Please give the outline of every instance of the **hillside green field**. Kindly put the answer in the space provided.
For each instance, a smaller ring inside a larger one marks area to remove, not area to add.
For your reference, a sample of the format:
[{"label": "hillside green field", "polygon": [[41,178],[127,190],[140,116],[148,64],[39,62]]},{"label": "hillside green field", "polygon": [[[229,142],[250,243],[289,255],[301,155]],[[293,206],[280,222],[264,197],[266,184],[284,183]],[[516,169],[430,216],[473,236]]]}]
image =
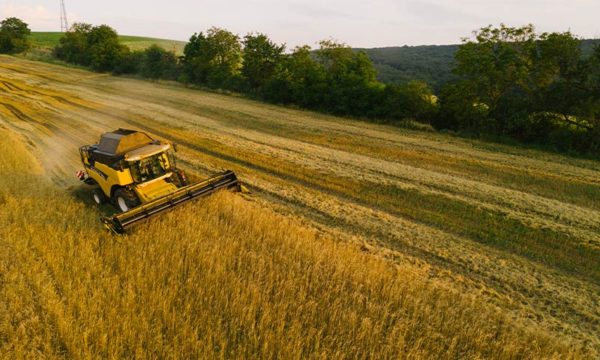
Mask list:
[{"label": "hillside green field", "polygon": [[[591,359],[600,357],[600,162],[358,121],[270,105],[238,97],[188,89],[180,85],[118,77],[0,55],[0,256],[0,358],[467,358],[518,358]],[[80,167],[78,147],[97,142],[101,133],[121,127],[138,129],[179,144],[178,163],[196,179],[227,169],[234,170],[253,192],[248,196],[224,192],[181,208],[142,225],[126,236],[109,235],[97,219],[104,213],[92,204],[90,190],[73,176]]]},{"label": "hillside green field", "polygon": [[[183,49],[186,43],[182,41],[133,36],[121,35],[120,38],[121,42],[133,50],[142,50],[154,44],[158,45],[167,50],[171,50],[178,54],[183,54]],[[30,38],[34,47],[43,48],[52,48],[58,44],[60,37],[62,37],[63,33],[57,32],[32,32]]]}]

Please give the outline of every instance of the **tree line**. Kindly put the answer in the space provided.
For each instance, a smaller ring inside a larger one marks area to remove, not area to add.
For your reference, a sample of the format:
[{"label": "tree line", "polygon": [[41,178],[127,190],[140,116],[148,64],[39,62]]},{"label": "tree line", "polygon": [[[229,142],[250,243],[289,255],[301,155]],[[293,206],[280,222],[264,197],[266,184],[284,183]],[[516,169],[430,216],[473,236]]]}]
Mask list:
[{"label": "tree line", "polygon": [[[481,28],[460,45],[455,55],[454,80],[435,94],[426,82],[413,81],[400,85],[385,84],[376,80],[376,70],[366,53],[332,40],[321,41],[316,49],[304,45],[288,50],[284,44],[277,44],[263,33],[250,33],[243,37],[217,27],[192,35],[181,56],[155,45],[143,50],[133,51],[120,43],[118,33],[107,25],[95,26],[80,23],[73,26],[60,40],[53,53],[56,57],[67,62],[89,67],[97,71],[139,75],[146,78],[173,80],[204,87],[235,91],[273,103],[294,105],[323,112],[393,123],[409,119],[428,124],[439,130],[443,129],[493,139],[512,139],[526,143],[540,144],[557,150],[600,154],[600,46],[590,56],[581,54],[581,40],[569,32],[537,34],[532,25],[514,28],[505,26]],[[3,41],[4,21],[0,30],[0,45]],[[18,27],[12,19],[9,30]],[[22,36],[15,44],[22,44]]]},{"label": "tree line", "polygon": [[426,83],[414,82],[404,85],[386,85],[376,80],[376,72],[371,61],[364,52],[357,52],[348,46],[331,40],[321,42],[319,48],[314,50],[307,46],[298,47],[288,52],[285,45],[275,43],[264,34],[251,33],[242,38],[224,29],[214,27],[206,31],[192,35],[181,57],[156,45],[143,50],[133,51],[120,43],[117,32],[106,25],[75,24],[61,39],[54,52],[56,57],[68,62],[90,67],[98,71],[109,71],[119,74],[136,74],[147,78],[174,80],[189,84],[244,93],[263,100],[281,104],[291,104],[310,109],[341,115],[383,119],[394,121],[410,118],[429,123],[437,110],[433,93]]}]

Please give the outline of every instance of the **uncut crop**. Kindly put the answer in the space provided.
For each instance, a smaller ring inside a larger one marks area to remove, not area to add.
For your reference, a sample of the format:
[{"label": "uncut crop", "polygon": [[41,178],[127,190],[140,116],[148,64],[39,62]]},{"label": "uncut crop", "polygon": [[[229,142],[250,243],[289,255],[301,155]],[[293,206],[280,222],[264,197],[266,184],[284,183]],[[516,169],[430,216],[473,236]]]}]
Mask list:
[{"label": "uncut crop", "polygon": [[[525,357],[586,358],[598,356],[600,341],[598,337],[600,278],[600,165],[596,162],[454,138],[450,136],[385,127],[267,105],[235,97],[185,89],[175,85],[125,79],[0,56],[0,145],[3,155],[0,170],[0,357],[213,357],[458,357]],[[146,224],[125,237],[112,237],[101,228],[98,218],[102,213],[89,202],[89,190],[72,178],[79,167],[78,146],[95,142],[102,132],[128,126],[179,143],[179,165],[199,179],[222,169],[233,169],[254,191],[249,197],[225,193],[195,203]]]}]

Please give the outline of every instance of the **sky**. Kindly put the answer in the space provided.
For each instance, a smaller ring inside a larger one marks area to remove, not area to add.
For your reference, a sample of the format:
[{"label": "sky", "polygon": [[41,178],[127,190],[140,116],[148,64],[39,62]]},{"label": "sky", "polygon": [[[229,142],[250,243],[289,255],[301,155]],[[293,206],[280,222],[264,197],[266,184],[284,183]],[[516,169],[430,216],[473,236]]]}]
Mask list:
[{"label": "sky", "polygon": [[[570,31],[583,38],[600,38],[600,0],[361,0],[196,0],[145,1],[141,0],[65,0],[69,22],[84,22],[97,25],[108,24],[124,35],[136,35],[181,40],[186,40],[195,32],[203,31],[213,26],[223,27],[242,36],[250,32],[262,32],[278,43],[286,43],[289,48],[306,44],[313,46],[321,39],[334,39],[356,47],[374,47],[437,44],[454,44],[471,35],[472,31],[487,25],[504,23],[513,27],[533,23],[539,31]],[[0,19],[16,16],[28,23],[33,31],[60,31],[59,0],[0,0]]]}]

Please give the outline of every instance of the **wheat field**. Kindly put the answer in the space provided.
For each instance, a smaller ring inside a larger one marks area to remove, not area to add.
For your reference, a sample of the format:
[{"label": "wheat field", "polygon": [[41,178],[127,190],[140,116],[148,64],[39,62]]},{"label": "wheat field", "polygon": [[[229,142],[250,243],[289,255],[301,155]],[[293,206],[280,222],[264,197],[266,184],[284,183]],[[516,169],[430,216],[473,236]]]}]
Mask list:
[{"label": "wheat field", "polygon": [[[235,96],[188,89],[177,84],[142,81],[0,56],[0,355],[6,358],[235,358],[239,357],[342,358],[595,358],[600,354],[600,163],[536,151],[354,121],[260,103]],[[72,174],[80,168],[77,147],[96,142],[100,134],[120,127],[139,129],[179,144],[179,165],[198,179],[224,169],[234,170],[253,192],[248,197],[225,192],[196,202],[143,225],[126,236],[112,236],[97,221],[103,210],[93,207],[87,190]]]}]

